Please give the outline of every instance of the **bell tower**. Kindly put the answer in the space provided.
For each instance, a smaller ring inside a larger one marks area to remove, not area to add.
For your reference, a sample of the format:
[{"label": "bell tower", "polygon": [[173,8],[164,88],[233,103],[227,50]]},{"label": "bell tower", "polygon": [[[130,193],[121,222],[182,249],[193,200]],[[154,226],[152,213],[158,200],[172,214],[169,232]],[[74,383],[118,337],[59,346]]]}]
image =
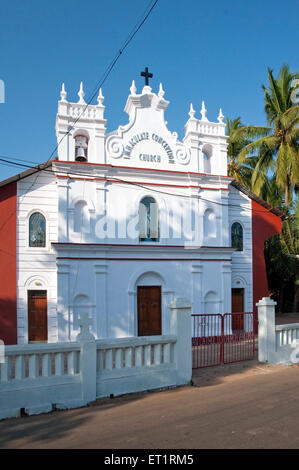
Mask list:
[{"label": "bell tower", "polygon": [[202,173],[227,176],[227,137],[225,134],[225,124],[223,120],[224,117],[221,108],[218,117],[218,123],[209,121],[207,117],[207,110],[203,100],[201,111],[201,119],[195,118],[195,111],[192,104],[190,105],[189,118],[184,128],[185,134],[183,141],[186,146],[191,150],[191,159],[197,162],[197,172]]},{"label": "bell tower", "polygon": [[103,97],[101,88],[97,99],[98,105],[90,105],[85,102],[84,97],[83,83],[81,82],[78,94],[79,98],[77,103],[68,102],[66,98],[67,94],[65,90],[65,86],[63,83],[60,95],[61,99],[58,102],[58,110],[56,118],[56,133],[58,148],[58,159],[61,161],[72,161],[98,163],[105,163],[105,144],[106,121],[104,118],[104,112],[105,106],[103,105],[104,97]]}]

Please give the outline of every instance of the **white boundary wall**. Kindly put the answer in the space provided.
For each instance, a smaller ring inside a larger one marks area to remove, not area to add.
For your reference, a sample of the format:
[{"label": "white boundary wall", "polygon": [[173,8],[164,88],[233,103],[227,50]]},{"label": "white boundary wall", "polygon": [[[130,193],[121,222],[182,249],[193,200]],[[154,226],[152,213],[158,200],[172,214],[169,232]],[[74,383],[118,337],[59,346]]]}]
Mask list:
[{"label": "white boundary wall", "polygon": [[258,336],[259,345],[258,343],[259,352],[258,357],[260,362],[266,362],[274,364],[281,364],[290,365],[299,362],[299,323],[280,325],[275,325],[275,308],[276,302],[269,298],[264,298],[256,304],[258,308],[259,331]]},{"label": "white boundary wall", "polygon": [[170,305],[171,313],[171,335],[98,340],[89,332],[90,319],[83,313],[80,318],[80,331],[75,342],[51,344],[36,344],[9,346],[5,347],[4,362],[0,363],[0,419],[20,416],[22,410],[28,414],[37,414],[51,411],[53,409],[65,409],[83,406],[101,397],[187,384],[191,379],[192,374],[191,341],[191,305],[183,299],[177,299]]}]

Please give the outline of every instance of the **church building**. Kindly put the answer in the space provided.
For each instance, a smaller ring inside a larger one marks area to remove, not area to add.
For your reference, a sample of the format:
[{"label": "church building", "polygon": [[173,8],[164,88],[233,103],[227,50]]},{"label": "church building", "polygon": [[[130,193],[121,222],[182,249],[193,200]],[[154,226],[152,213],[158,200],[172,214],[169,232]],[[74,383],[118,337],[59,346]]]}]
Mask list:
[{"label": "church building", "polygon": [[169,130],[164,115],[169,103],[164,97],[162,85],[154,92],[148,83],[148,72],[146,68],[146,85],[138,92],[133,80],[125,107],[129,120],[107,134],[102,93],[100,89],[96,105],[85,104],[82,82],[77,103],[69,102],[63,84],[56,118],[57,158],[27,170],[0,183],[0,337],[5,344],[74,341],[79,331],[78,315],[87,312],[92,322],[91,330],[97,339],[170,334],[170,303],[176,296],[190,300],[193,313],[254,312],[257,300],[268,295],[267,278],[263,251],[265,239],[281,231],[282,214],[227,175],[227,138],[221,108],[216,122],[209,121],[204,101],[198,118],[191,103],[182,141],[178,140],[178,134]]}]

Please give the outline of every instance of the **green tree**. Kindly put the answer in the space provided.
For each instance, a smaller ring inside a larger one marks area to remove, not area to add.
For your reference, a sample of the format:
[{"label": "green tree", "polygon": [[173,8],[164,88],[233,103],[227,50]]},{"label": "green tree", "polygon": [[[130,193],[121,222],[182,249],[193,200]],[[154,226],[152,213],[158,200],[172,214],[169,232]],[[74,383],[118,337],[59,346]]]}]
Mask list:
[{"label": "green tree", "polygon": [[226,118],[227,135],[229,136],[228,141],[227,155],[228,159],[228,175],[235,178],[239,182],[250,189],[251,189],[251,181],[253,172],[257,162],[257,157],[247,157],[240,162],[239,155],[242,149],[250,143],[252,142],[252,137],[256,137],[256,132],[254,131],[249,132],[249,128],[242,124],[240,116],[234,119]]},{"label": "green tree", "polygon": [[278,309],[280,312],[293,310],[295,313],[299,308],[299,201],[297,200],[294,205],[294,213],[287,219],[283,222],[282,233],[272,237],[265,242],[265,258],[267,267],[268,281],[269,287],[271,294],[278,302]]}]

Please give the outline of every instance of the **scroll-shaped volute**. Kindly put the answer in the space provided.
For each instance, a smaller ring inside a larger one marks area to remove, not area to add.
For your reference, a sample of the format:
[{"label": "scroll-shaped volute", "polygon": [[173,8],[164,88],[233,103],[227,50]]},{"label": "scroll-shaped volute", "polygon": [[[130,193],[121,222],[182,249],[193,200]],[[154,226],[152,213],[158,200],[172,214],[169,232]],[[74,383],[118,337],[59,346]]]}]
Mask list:
[{"label": "scroll-shaped volute", "polygon": [[[106,142],[106,151],[108,156],[113,158],[116,159],[122,157],[124,153],[124,148],[121,137],[116,135],[109,136]],[[125,156],[126,158],[130,158],[126,155]]]},{"label": "scroll-shaped volute", "polygon": [[179,143],[176,145],[175,156],[176,154],[176,159],[180,164],[185,165],[189,164],[191,155],[190,152],[190,150],[185,146]]}]

